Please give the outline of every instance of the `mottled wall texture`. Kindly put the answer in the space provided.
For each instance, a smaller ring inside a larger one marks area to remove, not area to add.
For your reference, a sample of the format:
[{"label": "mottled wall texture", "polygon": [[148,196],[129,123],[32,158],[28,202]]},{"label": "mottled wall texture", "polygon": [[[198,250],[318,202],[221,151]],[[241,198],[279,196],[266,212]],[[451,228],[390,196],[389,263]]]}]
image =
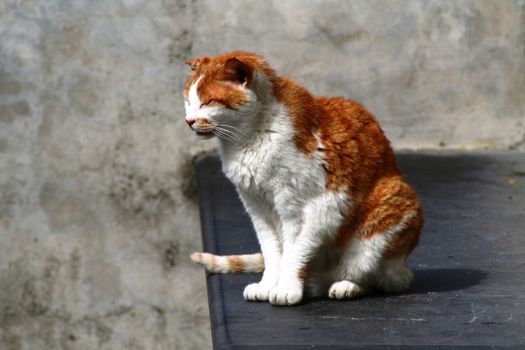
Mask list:
[{"label": "mottled wall texture", "polygon": [[236,49],[251,50],[265,55],[280,72],[291,75],[317,94],[344,95],[365,103],[378,118],[396,148],[476,148],[524,149],[525,141],[525,1],[484,0],[472,1],[317,1],[107,0],[0,0],[0,349],[205,349],[211,346],[203,271],[189,263],[188,254],[200,248],[200,232],[191,160],[196,153],[214,148],[214,141],[196,140],[183,121],[181,89],[187,70],[183,62],[186,58]]}]

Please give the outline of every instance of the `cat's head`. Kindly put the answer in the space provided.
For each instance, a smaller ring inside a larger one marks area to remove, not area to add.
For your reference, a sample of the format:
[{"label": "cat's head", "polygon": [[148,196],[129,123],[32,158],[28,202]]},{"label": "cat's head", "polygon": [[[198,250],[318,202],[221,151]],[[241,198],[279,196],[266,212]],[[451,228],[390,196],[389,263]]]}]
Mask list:
[{"label": "cat's head", "polygon": [[272,82],[275,76],[273,69],[260,56],[247,52],[238,51],[211,57],[202,57],[185,61],[191,67],[191,73],[186,83],[183,91],[186,114],[185,118],[186,122],[198,135],[208,137],[216,135],[224,139],[234,140],[245,134],[248,128],[254,124],[254,120],[262,106],[272,95]]}]

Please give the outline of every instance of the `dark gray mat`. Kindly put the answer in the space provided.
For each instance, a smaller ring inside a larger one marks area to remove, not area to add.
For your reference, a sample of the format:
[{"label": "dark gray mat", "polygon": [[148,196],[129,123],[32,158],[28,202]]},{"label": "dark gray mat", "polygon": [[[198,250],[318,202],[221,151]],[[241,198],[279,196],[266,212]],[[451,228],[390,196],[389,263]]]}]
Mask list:
[{"label": "dark gray mat", "polygon": [[[525,349],[525,153],[492,152],[488,153],[404,153],[398,157],[408,180],[417,189],[425,212],[425,225],[419,246],[408,261],[416,277],[410,292],[395,296],[375,295],[351,301],[309,300],[297,307],[276,307],[266,303],[245,302],[241,297],[244,286],[261,278],[255,274],[219,275],[208,274],[207,279],[214,348],[219,349],[462,349],[506,348]],[[217,155],[205,155],[196,160],[204,250],[218,254],[249,253],[259,251],[254,231],[233,187],[223,175]]]}]

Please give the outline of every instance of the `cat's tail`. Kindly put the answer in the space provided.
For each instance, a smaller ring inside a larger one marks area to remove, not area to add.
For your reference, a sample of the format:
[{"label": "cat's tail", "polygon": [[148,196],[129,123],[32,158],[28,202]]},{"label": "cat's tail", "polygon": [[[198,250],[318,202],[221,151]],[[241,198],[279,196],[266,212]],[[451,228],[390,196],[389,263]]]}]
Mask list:
[{"label": "cat's tail", "polygon": [[224,273],[233,273],[244,272],[248,273],[253,272],[262,272],[264,269],[264,260],[262,254],[258,253],[246,255],[237,255],[221,256],[205,253],[196,252],[191,255],[192,260],[204,266],[209,272]]}]

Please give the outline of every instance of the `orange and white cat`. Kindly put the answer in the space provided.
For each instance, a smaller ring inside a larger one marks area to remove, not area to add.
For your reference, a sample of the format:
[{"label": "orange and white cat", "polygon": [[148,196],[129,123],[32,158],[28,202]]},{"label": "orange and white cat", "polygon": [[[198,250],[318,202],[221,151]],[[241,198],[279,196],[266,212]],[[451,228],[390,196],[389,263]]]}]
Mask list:
[{"label": "orange and white cat", "polygon": [[264,272],[260,282],[248,285],[243,292],[245,300],[266,301],[278,305],[293,305],[302,301],[303,295],[322,296],[338,299],[354,298],[372,291],[399,292],[409,289],[413,274],[406,265],[406,257],[417,245],[423,221],[421,207],[415,192],[404,180],[392,149],[374,117],[361,105],[351,100],[339,97],[315,97],[295,81],[278,75],[262,57],[248,52],[237,51],[212,57],[203,57],[187,61],[193,70],[184,87],[186,122],[199,136],[217,136],[223,171],[235,186],[252,220],[262,252],[250,255],[218,256],[206,253],[194,253],[191,258],[213,272]]}]

